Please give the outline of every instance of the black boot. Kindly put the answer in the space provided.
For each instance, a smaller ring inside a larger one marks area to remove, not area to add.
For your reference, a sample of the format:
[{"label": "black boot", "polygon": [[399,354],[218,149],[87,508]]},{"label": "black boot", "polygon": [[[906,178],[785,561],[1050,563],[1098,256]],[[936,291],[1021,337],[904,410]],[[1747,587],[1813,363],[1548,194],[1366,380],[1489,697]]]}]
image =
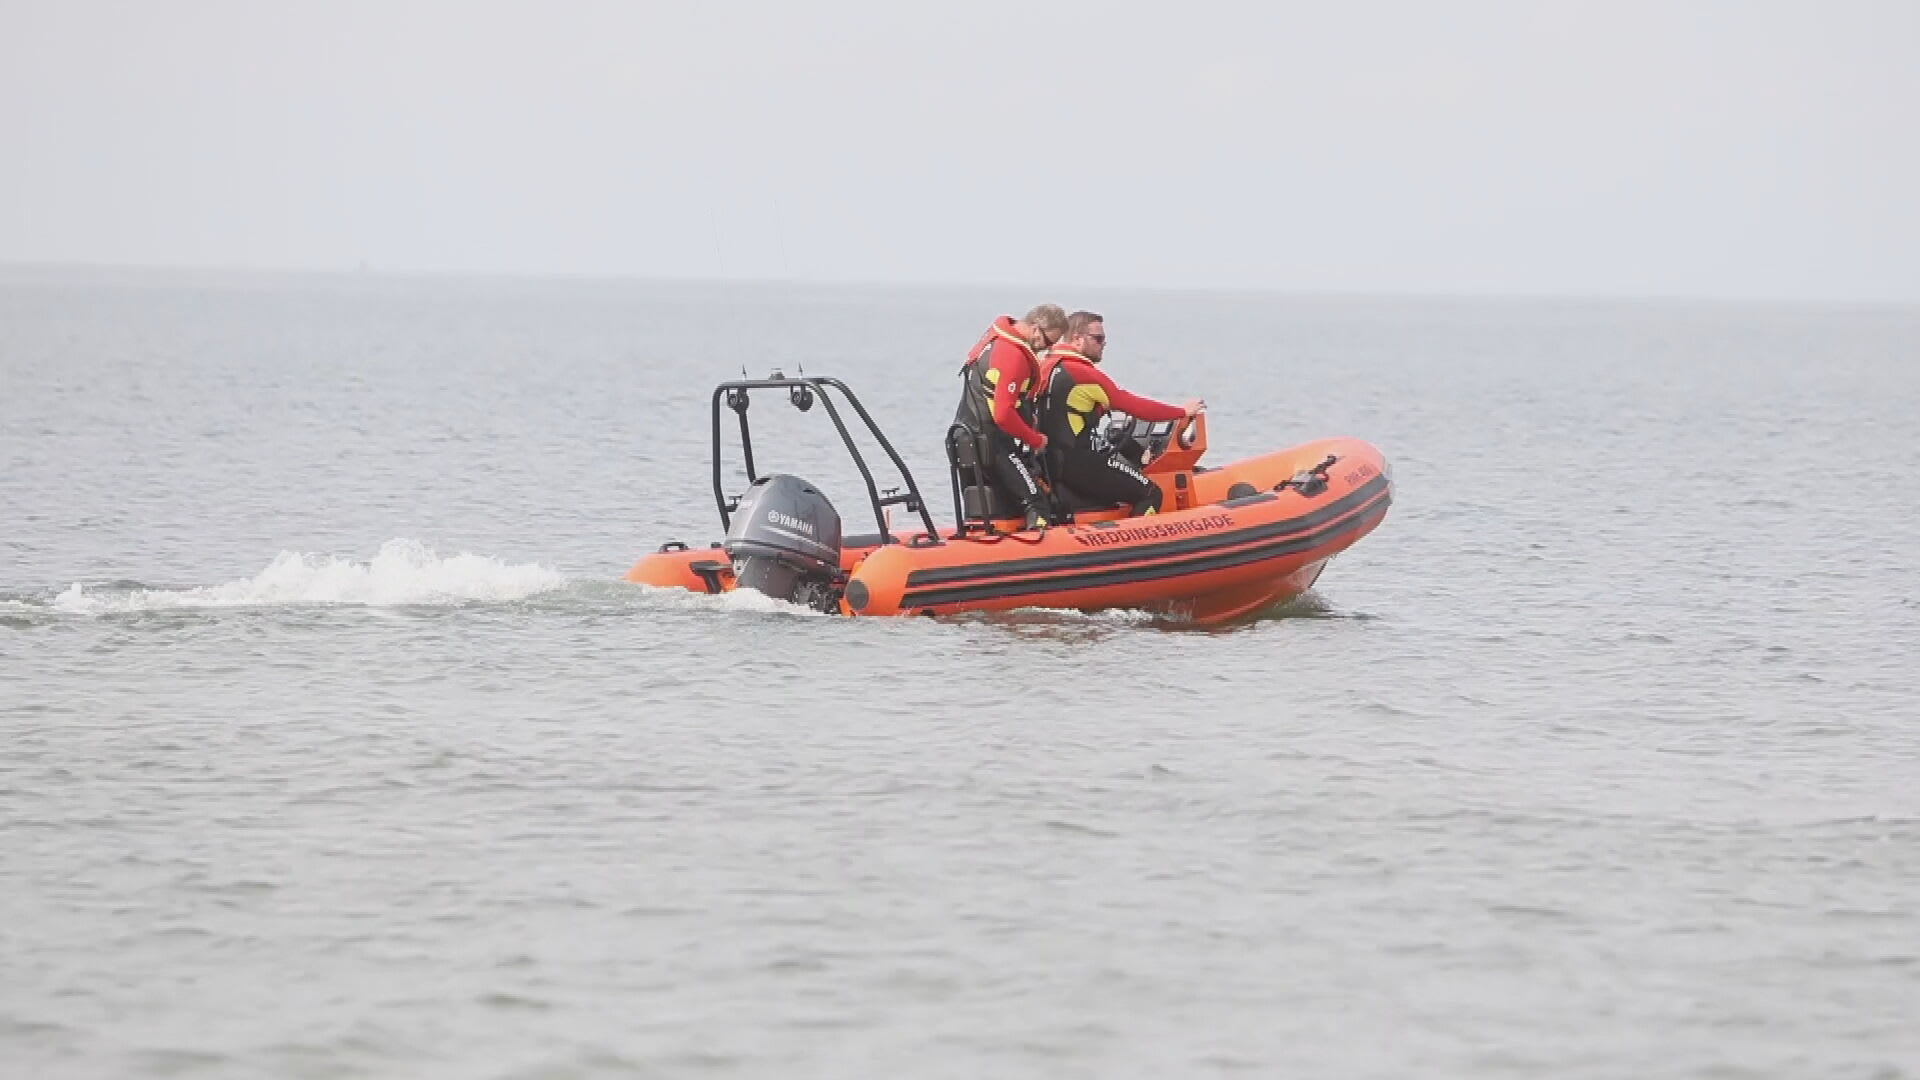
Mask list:
[{"label": "black boot", "polygon": [[1158,513],[1162,502],[1162,493],[1157,485],[1149,485],[1146,494],[1132,507],[1132,516],[1144,516]]}]

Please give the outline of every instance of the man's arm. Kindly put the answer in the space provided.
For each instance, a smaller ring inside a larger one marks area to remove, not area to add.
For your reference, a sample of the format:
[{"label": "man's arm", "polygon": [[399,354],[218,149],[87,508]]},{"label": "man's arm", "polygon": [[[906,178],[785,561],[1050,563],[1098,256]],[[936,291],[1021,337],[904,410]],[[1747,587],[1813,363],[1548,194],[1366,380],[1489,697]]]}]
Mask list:
[{"label": "man's arm", "polygon": [[[1017,373],[1001,363],[1002,353],[997,343],[987,359],[999,376],[994,380],[993,419],[1000,429],[1036,450],[1044,449],[1047,444],[1046,437],[1030,426],[1018,411],[1019,396],[1016,387],[1020,380]],[[1022,356],[1019,363],[1023,367],[1031,367]]]},{"label": "man's arm", "polygon": [[1165,421],[1179,419],[1187,415],[1186,408],[1164,403],[1130,393],[1118,387],[1108,375],[1091,365],[1079,365],[1079,372],[1084,372],[1089,380],[1095,382],[1105,390],[1111,407],[1142,420],[1153,421]]}]

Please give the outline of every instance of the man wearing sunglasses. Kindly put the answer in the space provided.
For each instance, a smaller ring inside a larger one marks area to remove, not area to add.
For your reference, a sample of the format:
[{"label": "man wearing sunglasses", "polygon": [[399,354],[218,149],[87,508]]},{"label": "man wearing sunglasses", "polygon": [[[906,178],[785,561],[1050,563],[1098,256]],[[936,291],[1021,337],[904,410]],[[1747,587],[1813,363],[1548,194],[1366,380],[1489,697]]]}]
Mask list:
[{"label": "man wearing sunglasses", "polygon": [[1033,394],[1037,409],[1037,425],[1047,440],[1051,476],[1083,501],[1097,505],[1130,504],[1134,516],[1157,513],[1163,496],[1159,488],[1123,455],[1096,445],[1095,438],[1105,416],[1114,409],[1145,421],[1167,421],[1188,417],[1205,408],[1203,400],[1183,408],[1128,393],[1099,369],[1106,342],[1103,316],[1083,309],[1070,315],[1062,340],[1042,357]]},{"label": "man wearing sunglasses", "polygon": [[1048,495],[1040,488],[1029,463],[1030,455],[1045,450],[1048,438],[1032,426],[1031,390],[1037,371],[1037,354],[1061,340],[1069,323],[1063,307],[1042,303],[1018,320],[1004,315],[995,320],[970,353],[962,371],[964,390],[954,421],[988,437],[987,466],[1003,490],[1024,507],[1027,528],[1048,526],[1053,516]]}]

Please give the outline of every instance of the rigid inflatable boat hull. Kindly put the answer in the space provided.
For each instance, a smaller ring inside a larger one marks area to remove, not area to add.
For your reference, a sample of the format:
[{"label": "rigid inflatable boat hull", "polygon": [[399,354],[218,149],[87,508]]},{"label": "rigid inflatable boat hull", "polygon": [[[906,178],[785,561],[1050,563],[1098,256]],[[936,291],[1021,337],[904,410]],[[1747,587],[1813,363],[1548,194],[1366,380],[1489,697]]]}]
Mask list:
[{"label": "rigid inflatable boat hull", "polygon": [[[1074,524],[1020,532],[1017,519],[1000,523],[1008,534],[929,538],[923,528],[896,530],[889,544],[876,534],[845,537],[840,565],[848,577],[840,608],[846,615],[940,615],[1021,608],[1137,609],[1207,624],[1232,621],[1292,600],[1313,586],[1329,561],[1380,525],[1391,502],[1391,474],[1380,451],[1360,439],[1325,439],[1213,469],[1152,467],[1147,474],[1163,490],[1163,513],[1129,519],[1118,509],[1077,513]],[[641,559],[626,577],[635,583],[721,593],[737,586],[726,552],[718,548],[664,550]],[[1286,482],[1330,458],[1319,482],[1302,489]]]}]

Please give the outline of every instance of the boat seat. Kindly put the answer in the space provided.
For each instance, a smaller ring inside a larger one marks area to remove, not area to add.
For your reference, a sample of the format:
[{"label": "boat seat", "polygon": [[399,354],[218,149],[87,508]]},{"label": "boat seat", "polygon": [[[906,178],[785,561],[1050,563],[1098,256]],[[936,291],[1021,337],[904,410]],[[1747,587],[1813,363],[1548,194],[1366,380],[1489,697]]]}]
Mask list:
[{"label": "boat seat", "polygon": [[[990,452],[986,436],[956,421],[949,429],[947,441],[948,454],[958,492],[959,511],[963,522],[991,526],[1013,523],[1014,529],[1024,517],[1024,508],[1018,500],[1007,493],[984,463]],[[1062,485],[1056,490],[1064,499],[1064,509],[1078,522],[1122,519],[1131,516],[1131,504],[1098,502],[1083,497]]]},{"label": "boat seat", "polygon": [[960,513],[964,521],[986,523],[997,519],[1018,518],[1023,512],[1019,504],[1002,490],[987,467],[983,464],[989,455],[985,434],[957,422],[949,427],[946,443],[949,460],[959,495]]}]

